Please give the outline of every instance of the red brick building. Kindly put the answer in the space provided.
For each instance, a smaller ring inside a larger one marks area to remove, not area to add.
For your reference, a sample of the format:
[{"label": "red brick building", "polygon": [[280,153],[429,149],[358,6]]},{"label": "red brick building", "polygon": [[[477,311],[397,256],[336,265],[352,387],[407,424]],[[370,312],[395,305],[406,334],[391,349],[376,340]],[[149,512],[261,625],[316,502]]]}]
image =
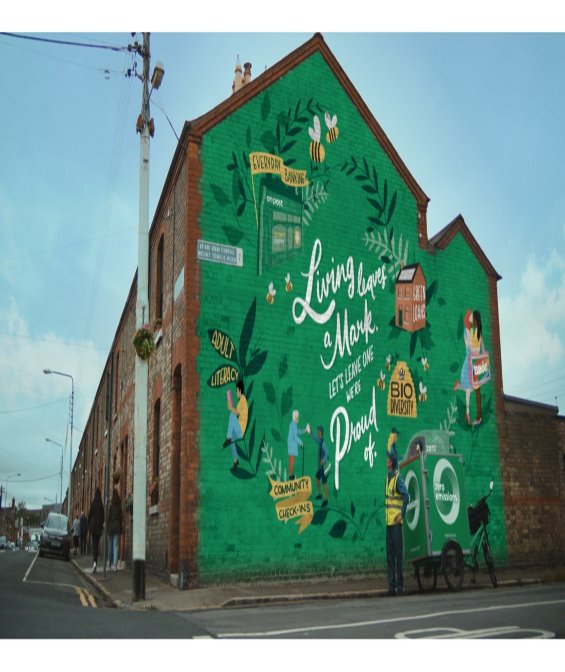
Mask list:
[{"label": "red brick building", "polygon": [[[489,276],[490,292],[488,298],[493,314],[492,349],[498,371],[494,395],[507,532],[507,563],[563,562],[565,555],[565,424],[555,408],[504,397],[502,383],[496,283],[499,278],[460,216],[429,241],[425,213],[427,201],[319,34],[233,94],[230,98],[197,120],[185,124],[154,214],[149,237],[149,320],[156,325],[156,349],[149,359],[146,509],[146,557],[148,570],[184,587],[232,577],[228,574],[203,577],[199,570],[201,508],[215,493],[202,490],[199,478],[202,450],[213,450],[199,443],[200,418],[199,399],[204,384],[197,363],[202,349],[212,347],[197,322],[205,299],[201,293],[202,273],[197,253],[203,219],[207,216],[202,197],[210,185],[201,183],[203,138],[221,122],[274,85],[307,59],[318,58],[329,68],[359,110],[416,199],[419,250],[431,255],[443,253],[454,241],[462,238]],[[125,504],[133,491],[135,353],[132,343],[135,330],[136,277],[132,283],[80,445],[72,474],[72,515],[88,510],[96,486],[103,486],[118,469],[122,475],[118,488]],[[131,562],[132,517],[127,512],[119,557]],[[229,312],[218,303],[216,329],[231,329]],[[425,276],[417,263],[413,275],[424,289],[416,298],[426,311]],[[285,291],[283,284],[274,300],[278,306]],[[261,278],[262,300],[268,287]],[[295,542],[292,552],[300,553],[301,543]],[[226,196],[216,190],[214,195],[219,202]],[[225,455],[217,445],[213,449],[217,456]],[[232,552],[235,543],[226,545],[226,553]],[[283,335],[288,338],[294,334],[289,329]],[[334,526],[335,536],[344,528]],[[223,415],[216,422],[225,424]],[[279,371],[285,371],[281,360]]]}]

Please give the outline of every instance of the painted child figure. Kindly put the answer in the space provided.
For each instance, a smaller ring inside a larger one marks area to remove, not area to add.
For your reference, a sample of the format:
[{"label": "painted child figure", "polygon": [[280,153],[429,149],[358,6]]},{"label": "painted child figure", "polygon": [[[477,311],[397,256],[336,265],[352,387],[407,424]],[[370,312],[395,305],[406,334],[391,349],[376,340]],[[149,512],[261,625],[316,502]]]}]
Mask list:
[{"label": "painted child figure", "polygon": [[328,460],[329,456],[329,452],[324,439],[323,426],[319,425],[317,429],[317,436],[315,436],[310,432],[311,439],[318,445],[318,469],[316,475],[316,482],[318,493],[316,499],[318,500],[322,499],[322,494],[321,483],[323,484],[324,494],[323,502],[321,506],[324,508],[328,505],[328,494],[327,475],[329,472],[330,464]]},{"label": "painted child figure", "polygon": [[236,442],[243,438],[247,427],[248,417],[248,407],[247,400],[244,393],[244,386],[243,381],[239,380],[236,385],[236,392],[238,400],[236,408],[232,402],[231,391],[228,391],[227,400],[228,398],[228,409],[230,413],[227,433],[227,437],[223,444],[224,449],[228,444],[231,448],[233,463],[230,471],[235,471],[239,465]]}]

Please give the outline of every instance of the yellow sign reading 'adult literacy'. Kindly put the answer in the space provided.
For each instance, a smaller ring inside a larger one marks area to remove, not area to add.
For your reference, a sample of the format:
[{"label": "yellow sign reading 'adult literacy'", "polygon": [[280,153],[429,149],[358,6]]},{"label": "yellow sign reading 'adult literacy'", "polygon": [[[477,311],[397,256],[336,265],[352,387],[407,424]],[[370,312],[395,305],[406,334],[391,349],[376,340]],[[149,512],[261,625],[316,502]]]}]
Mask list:
[{"label": "yellow sign reading 'adult literacy'", "polygon": [[300,187],[307,186],[309,183],[306,177],[306,171],[294,169],[284,165],[283,159],[273,154],[262,152],[252,152],[249,156],[252,175],[267,173],[278,174],[284,184],[294,187]]},{"label": "yellow sign reading 'adult literacy'", "polygon": [[271,488],[270,495],[274,500],[281,499],[275,506],[278,520],[285,523],[294,518],[300,518],[295,522],[300,526],[299,533],[302,533],[311,522],[314,514],[314,508],[312,502],[308,500],[312,493],[311,477],[304,477],[290,481],[274,481],[269,477]]}]

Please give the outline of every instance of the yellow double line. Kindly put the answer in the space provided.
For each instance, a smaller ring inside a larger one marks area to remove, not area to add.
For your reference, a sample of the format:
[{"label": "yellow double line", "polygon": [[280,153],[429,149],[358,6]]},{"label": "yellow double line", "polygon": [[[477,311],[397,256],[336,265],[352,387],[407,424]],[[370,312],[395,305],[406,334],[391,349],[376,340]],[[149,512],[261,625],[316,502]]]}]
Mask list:
[{"label": "yellow double line", "polygon": [[85,607],[91,606],[93,608],[97,608],[97,604],[93,596],[85,589],[75,586],[75,590],[76,590],[80,599],[82,606]]}]

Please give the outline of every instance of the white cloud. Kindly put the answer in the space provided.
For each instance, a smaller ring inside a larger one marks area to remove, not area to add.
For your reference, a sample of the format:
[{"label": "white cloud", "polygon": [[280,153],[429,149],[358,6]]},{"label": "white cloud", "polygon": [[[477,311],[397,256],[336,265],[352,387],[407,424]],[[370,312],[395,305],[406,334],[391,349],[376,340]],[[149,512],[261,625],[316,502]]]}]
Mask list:
[{"label": "white cloud", "polygon": [[546,265],[541,265],[533,255],[528,260],[521,277],[519,290],[512,294],[501,291],[499,306],[504,387],[505,393],[548,403],[554,404],[559,385],[559,374],[565,374],[565,259],[554,250],[550,253]]}]

